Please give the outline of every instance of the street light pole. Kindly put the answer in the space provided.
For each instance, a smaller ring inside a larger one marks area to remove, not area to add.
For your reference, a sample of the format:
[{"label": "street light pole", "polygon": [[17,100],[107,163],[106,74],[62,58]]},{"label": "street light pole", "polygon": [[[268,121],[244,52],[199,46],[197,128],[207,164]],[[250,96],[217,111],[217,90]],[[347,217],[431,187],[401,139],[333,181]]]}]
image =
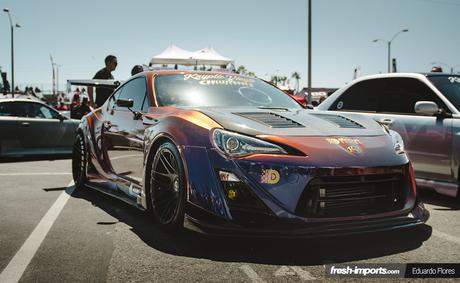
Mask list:
[{"label": "street light pole", "polygon": [[391,71],[391,41],[389,41],[388,44],[388,73],[392,72]]},{"label": "street light pole", "polygon": [[388,73],[392,72],[391,71],[391,45],[392,41],[401,33],[410,31],[407,29],[403,29],[395,34],[392,38],[392,39],[388,41],[384,39],[374,39],[373,42],[375,42],[382,41],[387,43],[388,51]]},{"label": "street light pole", "polygon": [[20,25],[16,23],[17,24],[13,25],[12,17],[11,16],[10,11],[8,8],[4,8],[3,11],[7,13],[9,18],[11,29],[11,83],[12,81],[11,87],[12,97],[14,98],[15,87],[14,80],[14,27],[20,28]]},{"label": "street light pole", "polygon": [[311,68],[312,64],[311,59],[312,48],[311,39],[312,27],[311,10],[311,0],[308,0],[308,88],[307,99],[307,103],[311,103],[311,89],[312,85],[311,78],[312,78],[311,73]]}]

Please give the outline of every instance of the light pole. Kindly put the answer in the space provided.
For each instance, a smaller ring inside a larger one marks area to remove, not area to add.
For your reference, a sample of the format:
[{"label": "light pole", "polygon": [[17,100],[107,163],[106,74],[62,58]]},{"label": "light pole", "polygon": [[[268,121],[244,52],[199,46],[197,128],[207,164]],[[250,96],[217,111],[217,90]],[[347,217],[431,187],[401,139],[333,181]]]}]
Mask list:
[{"label": "light pole", "polygon": [[59,94],[59,68],[62,66],[60,65],[56,63],[55,62],[56,70],[56,86],[58,96]]},{"label": "light pole", "polygon": [[5,8],[2,10],[8,14],[8,15],[11,28],[11,80],[12,84],[11,85],[12,97],[14,97],[15,86],[14,83],[14,27],[19,28],[21,27],[17,22],[14,26],[13,23],[12,18],[10,12],[11,11],[7,8]]},{"label": "light pole", "polygon": [[388,49],[388,73],[392,72],[391,71],[391,44],[394,39],[400,34],[404,32],[408,32],[410,30],[406,29],[403,29],[395,34],[392,38],[392,39],[388,41],[384,39],[374,39],[373,42],[383,41],[383,42],[387,43]]},{"label": "light pole", "polygon": [[460,67],[460,64],[453,66],[440,62],[433,62],[430,64],[435,65],[442,65],[450,69],[450,74],[454,74],[454,69],[458,67]]},{"label": "light pole", "polygon": [[311,37],[312,29],[312,8],[311,1],[313,0],[308,0],[308,88],[307,99],[307,103],[311,104],[311,96],[312,78],[311,70],[312,64],[311,56],[312,50],[312,44],[311,40],[312,36]]}]

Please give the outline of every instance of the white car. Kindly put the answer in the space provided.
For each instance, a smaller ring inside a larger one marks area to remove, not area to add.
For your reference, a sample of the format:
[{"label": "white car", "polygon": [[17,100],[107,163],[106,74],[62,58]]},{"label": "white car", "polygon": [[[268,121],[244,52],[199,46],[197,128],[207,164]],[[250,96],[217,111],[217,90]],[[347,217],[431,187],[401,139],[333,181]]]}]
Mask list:
[{"label": "white car", "polygon": [[460,75],[437,73],[422,74],[418,73],[390,73],[361,77],[338,90],[318,106],[318,110],[327,110],[345,112],[358,112],[370,117],[396,131],[401,135],[404,141],[406,151],[414,167],[417,184],[423,187],[430,187],[442,194],[454,197],[458,196],[460,153]]}]

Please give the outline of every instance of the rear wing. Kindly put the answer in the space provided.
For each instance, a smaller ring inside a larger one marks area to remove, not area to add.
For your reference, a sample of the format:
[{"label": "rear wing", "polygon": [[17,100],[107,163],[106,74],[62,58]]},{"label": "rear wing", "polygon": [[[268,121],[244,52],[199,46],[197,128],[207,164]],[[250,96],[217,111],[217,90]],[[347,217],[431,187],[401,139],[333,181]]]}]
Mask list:
[{"label": "rear wing", "polygon": [[67,92],[70,93],[71,91],[71,86],[73,85],[77,86],[96,87],[101,87],[111,89],[116,89],[122,82],[123,81],[115,80],[111,80],[95,79],[91,79],[89,80],[67,80]]}]

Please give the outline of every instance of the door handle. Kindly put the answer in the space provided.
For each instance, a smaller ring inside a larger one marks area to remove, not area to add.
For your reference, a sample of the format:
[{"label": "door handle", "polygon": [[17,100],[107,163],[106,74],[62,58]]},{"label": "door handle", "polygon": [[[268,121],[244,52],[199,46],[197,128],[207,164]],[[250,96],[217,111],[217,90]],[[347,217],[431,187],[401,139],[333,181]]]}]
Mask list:
[{"label": "door handle", "polygon": [[156,125],[158,122],[158,120],[151,117],[145,116],[144,116],[142,121],[144,126],[149,126]]},{"label": "door handle", "polygon": [[21,122],[21,125],[25,127],[29,127],[30,125],[30,123],[28,122]]},{"label": "door handle", "polygon": [[379,123],[387,126],[390,126],[395,120],[391,118],[382,118],[378,120]]},{"label": "door handle", "polygon": [[106,129],[110,129],[112,127],[112,123],[109,121],[107,121],[103,123],[103,127]]}]

